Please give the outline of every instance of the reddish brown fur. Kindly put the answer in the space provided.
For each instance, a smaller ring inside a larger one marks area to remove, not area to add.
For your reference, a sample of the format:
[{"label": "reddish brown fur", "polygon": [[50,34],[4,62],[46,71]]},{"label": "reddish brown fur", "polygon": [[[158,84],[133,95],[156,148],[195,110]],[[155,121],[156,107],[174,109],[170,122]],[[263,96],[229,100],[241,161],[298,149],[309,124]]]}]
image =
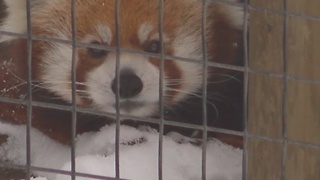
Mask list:
[{"label": "reddish brown fur", "polygon": [[[120,44],[122,48],[142,51],[145,49],[144,45],[140,43],[137,34],[139,28],[144,22],[152,23],[153,27],[158,27],[158,14],[156,13],[158,9],[158,4],[153,1],[129,0],[131,1],[122,1],[120,8],[120,32],[121,36]],[[92,34],[99,38],[99,35],[94,28],[98,24],[107,24],[109,27],[115,27],[114,23],[115,21],[115,5],[114,1],[96,0],[92,1],[81,1],[82,6],[76,6],[76,16],[77,22],[76,26],[77,30],[77,39],[80,40],[84,38],[87,34]],[[174,9],[178,7],[182,9],[191,9],[191,6],[176,0],[171,0],[170,5],[165,7],[165,20],[163,25],[166,36],[171,37],[176,36],[177,30],[180,25],[181,21],[177,21],[177,19],[172,17],[186,17],[178,13],[182,13]],[[78,75],[77,79],[79,82],[83,82],[87,72],[88,72],[97,67],[102,63],[86,55],[85,48],[81,48],[79,55],[80,57],[77,69]],[[47,14],[56,18],[52,21],[52,26],[58,26],[62,24],[66,25],[66,29],[71,33],[71,25],[70,27],[71,18],[59,12],[63,11],[70,15],[70,4],[66,3],[66,6],[58,6],[62,9],[50,9]],[[171,61],[165,61],[165,72],[168,77],[172,79],[181,79],[181,74],[179,68]],[[50,37],[55,37],[57,36],[43,29],[42,21],[35,21],[33,24],[33,33],[39,36]],[[50,48],[50,44],[38,41],[35,41],[33,47],[33,51],[37,55],[41,54],[43,47]],[[111,30],[113,35],[112,42],[108,45],[111,47],[116,47],[115,29],[113,28]],[[172,41],[165,44],[166,49],[165,52],[168,55],[172,55],[172,51],[170,48]],[[156,58],[150,58],[150,62],[158,67],[161,61]],[[42,75],[38,69],[42,69],[35,64],[35,79]],[[41,59],[34,56],[35,62],[37,65]],[[169,94],[173,96],[176,92],[170,90]],[[172,88],[179,88],[179,84],[175,85],[172,85]],[[88,9],[95,13],[93,13],[88,16]],[[96,5],[100,3],[100,7]],[[131,17],[138,17],[134,19]],[[71,36],[67,38],[71,39]]]},{"label": "reddish brown fur", "polygon": [[[158,4],[154,3],[155,1],[128,0],[126,1],[121,1],[120,16],[120,43],[121,47],[136,50],[144,50],[144,46],[139,41],[137,37],[137,31],[142,23],[148,22],[152,23],[154,27],[158,27]],[[213,18],[216,20],[210,25],[213,33],[212,38],[207,40],[209,52],[209,60],[212,61],[233,64],[241,45],[241,31],[234,29],[226,18],[219,6],[209,6],[209,12],[211,15],[208,19]],[[114,1],[96,0],[89,0],[87,1],[81,1],[82,5],[76,7],[77,30],[77,39],[81,40],[89,33],[99,36],[93,28],[97,24],[103,24],[108,23],[108,27],[115,27],[114,7],[115,7]],[[71,128],[71,113],[67,112],[49,109],[34,107],[33,114],[32,125],[52,138],[64,143],[70,142]],[[190,16],[194,15],[194,4],[182,3],[182,0],[165,0],[169,5],[164,7],[164,31],[169,38],[176,36],[178,27],[183,23],[189,20]],[[33,22],[33,27],[32,32],[38,36],[51,37],[57,36],[43,29],[43,23],[49,19],[54,17],[48,26],[49,28],[63,25],[66,30],[71,32],[71,17],[65,14],[70,14],[70,5],[66,4],[65,6],[61,5],[55,9],[50,9],[45,13],[42,12],[34,16],[44,16]],[[19,40],[10,44],[10,50],[7,55],[0,55],[0,60],[3,61],[4,57],[12,57],[14,67],[8,67],[14,74],[26,80],[26,51],[27,43],[23,40]],[[27,119],[26,116],[26,107],[21,108],[21,105],[11,104],[0,102],[1,107],[0,112],[2,119],[12,123],[25,123]],[[77,80],[80,82],[84,81],[87,72],[99,66],[101,62],[91,58],[86,55],[86,48],[79,48],[79,61],[77,69]],[[47,49],[50,49],[51,44],[43,41],[33,41],[32,51],[33,53],[32,61],[33,65],[32,70],[32,76],[33,80],[38,80],[42,73],[39,65],[41,61],[40,55]],[[165,62],[165,72],[168,77],[172,79],[181,79],[181,73],[178,67],[174,61],[169,60]],[[78,120],[78,124],[77,133],[98,129],[101,124],[82,122]],[[5,76],[6,70],[0,70],[0,76],[6,81],[12,83],[0,83],[0,89],[11,87],[17,84],[13,75]],[[6,97],[17,98],[27,93],[27,86],[21,86],[16,89],[14,89],[5,94]],[[43,101],[51,103],[50,99],[43,98],[43,96],[53,96],[49,93],[40,91],[33,94],[33,100],[38,101]],[[170,41],[165,44],[166,48],[165,51],[168,56],[174,53],[170,46]],[[150,62],[159,67],[159,59],[155,58],[150,58]],[[116,39],[114,36],[109,46],[116,47]],[[179,89],[181,85],[178,84],[171,87]],[[112,33],[115,37],[115,28],[111,28]],[[217,71],[217,68],[210,68],[210,71]],[[171,96],[176,92],[168,92]],[[234,43],[238,43],[238,47],[234,46]],[[88,8],[92,13],[88,14]],[[11,114],[14,109],[15,115]],[[52,103],[62,103],[60,101]],[[132,16],[138,18],[132,19]],[[71,33],[68,38],[71,39]],[[101,3],[105,3],[104,7]]]}]

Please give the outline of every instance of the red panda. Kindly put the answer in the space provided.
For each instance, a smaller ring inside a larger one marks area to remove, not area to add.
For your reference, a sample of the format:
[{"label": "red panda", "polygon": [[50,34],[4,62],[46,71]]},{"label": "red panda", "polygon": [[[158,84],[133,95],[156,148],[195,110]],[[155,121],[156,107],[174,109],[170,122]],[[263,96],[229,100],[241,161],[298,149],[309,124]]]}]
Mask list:
[{"label": "red panda", "polygon": [[[158,28],[158,0],[130,0],[120,1],[119,22],[120,46],[124,49],[154,53],[164,52],[166,56],[194,59],[195,63],[179,60],[164,60],[164,108],[173,109],[179,107],[193,95],[201,91],[203,72],[202,61],[203,57],[201,36],[202,10],[202,4],[200,0],[164,0],[163,21],[163,38],[164,50],[161,49],[160,34]],[[124,115],[143,117],[156,117],[159,113],[159,89],[160,59],[153,56],[149,56],[139,53],[125,51],[119,54],[119,71],[120,87],[119,92],[120,113]],[[79,46],[75,48],[76,80],[76,101],[77,106],[109,113],[116,113],[116,84],[115,71],[117,52],[110,50],[98,49],[91,47]],[[72,58],[73,48],[71,44],[54,41],[38,40],[32,40],[32,97],[34,101],[68,105],[72,104]],[[242,32],[244,16],[242,8],[215,2],[208,5],[206,32],[206,37],[209,61],[228,64],[237,64],[237,55],[241,52]],[[94,45],[107,46],[114,49],[117,45],[115,22],[115,0],[75,0],[76,42]],[[21,99],[28,99],[27,72],[27,40],[12,36],[0,34],[0,41],[2,45],[0,64],[0,92],[2,97]],[[61,0],[31,0],[31,34],[37,37],[52,38],[71,41],[72,37],[71,1]],[[70,143],[72,112],[34,106],[32,114],[32,126],[38,129],[50,137],[63,143]],[[27,34],[26,6],[25,1],[15,0],[4,0],[7,9],[6,16],[1,23],[0,30],[16,33]],[[27,109],[25,105],[4,102],[0,102],[0,117],[2,121],[21,124],[27,122]],[[77,122],[77,134],[98,129],[105,123],[79,115]],[[218,68],[208,67],[208,82],[216,74],[228,74],[229,71]],[[213,85],[217,90],[219,83]],[[233,3],[237,0],[227,0]]]}]

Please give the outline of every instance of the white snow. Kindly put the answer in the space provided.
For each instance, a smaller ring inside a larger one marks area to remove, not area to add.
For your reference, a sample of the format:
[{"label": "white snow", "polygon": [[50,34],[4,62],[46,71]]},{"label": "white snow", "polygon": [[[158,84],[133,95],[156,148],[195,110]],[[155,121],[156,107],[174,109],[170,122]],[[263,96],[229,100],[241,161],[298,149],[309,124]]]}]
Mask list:
[{"label": "white snow", "polygon": [[[121,178],[137,180],[158,180],[158,155],[159,133],[149,128],[144,127],[138,129],[122,125],[120,128],[120,170]],[[78,136],[76,150],[76,171],[78,172],[112,177],[115,176],[115,125],[104,126],[99,132],[89,133]],[[196,146],[189,143],[177,143],[179,137],[184,138],[176,133],[172,133],[164,137],[163,146],[163,179],[168,180],[201,180],[201,175],[202,151],[200,146]],[[207,143],[207,180],[241,180],[242,172],[242,150],[237,149],[213,139]],[[39,167],[51,168],[65,170],[70,170],[71,156],[70,147],[58,143],[48,138],[37,130],[32,129],[31,134],[31,155],[32,165]],[[5,134],[9,135],[8,142],[0,146],[0,161],[9,161],[13,163],[22,165],[26,163],[26,152],[25,148],[26,132],[26,128],[24,125],[16,126],[0,123],[0,134]],[[40,172],[35,172],[39,177],[32,180],[69,180],[70,176]],[[90,178],[84,177],[77,177],[77,180],[87,180]]]}]

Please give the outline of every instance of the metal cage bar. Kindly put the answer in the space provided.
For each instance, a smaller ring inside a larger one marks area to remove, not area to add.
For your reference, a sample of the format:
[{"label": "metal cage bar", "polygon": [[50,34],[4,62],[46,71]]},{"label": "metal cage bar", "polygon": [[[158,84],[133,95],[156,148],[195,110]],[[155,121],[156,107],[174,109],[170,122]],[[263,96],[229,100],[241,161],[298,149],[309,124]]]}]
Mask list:
[{"label": "metal cage bar", "polygon": [[32,76],[31,72],[32,68],[32,43],[31,24],[31,10],[30,12],[31,5],[30,0],[26,0],[27,18],[27,30],[28,34],[27,41],[27,53],[28,57],[27,62],[28,60],[27,67],[27,74],[28,90],[27,109],[27,117],[26,136],[26,179],[28,179],[31,175],[31,136],[30,134],[32,123],[32,80],[31,76]]},{"label": "metal cage bar", "polygon": [[119,0],[115,1],[115,17],[114,22],[115,20],[116,36],[116,43],[117,41],[116,50],[116,65],[115,69],[116,75],[116,80],[117,84],[116,89],[116,98],[115,96],[116,104],[116,120],[115,149],[115,166],[116,164],[115,171],[115,177],[116,179],[120,179],[120,131],[120,105],[119,101],[120,97],[120,79],[119,75],[120,59],[121,47],[120,40],[121,36],[120,31],[120,4],[121,0],[117,1]]},{"label": "metal cage bar", "polygon": [[202,19],[201,26],[202,26],[201,30],[202,52],[203,56],[202,61],[202,68],[203,72],[202,77],[202,124],[202,164],[201,163],[202,169],[202,180],[206,180],[207,178],[206,154],[208,134],[207,136],[208,129],[207,122],[207,98],[208,94],[207,91],[207,87],[208,81],[207,83],[208,71],[208,52],[206,36],[207,32],[206,27],[207,29],[207,0],[202,0]]},{"label": "metal cage bar", "polygon": [[158,0],[158,28],[159,32],[160,48],[161,50],[160,55],[160,59],[159,89],[159,110],[160,114],[159,123],[159,133],[158,154],[158,178],[159,180],[163,180],[163,145],[164,125],[164,91],[163,93],[164,87],[164,50],[163,31],[163,22],[164,14],[163,16],[164,6],[164,1],[162,0]]},{"label": "metal cage bar", "polygon": [[72,104],[71,108],[72,114],[72,123],[71,128],[72,126],[71,135],[72,139],[71,144],[71,149],[70,153],[71,157],[71,179],[74,180],[76,179],[76,131],[77,119],[76,90],[76,81],[77,77],[76,68],[76,61],[77,45],[76,47],[77,39],[77,25],[76,13],[77,9],[75,0],[70,1],[71,5],[70,14],[71,18],[71,22],[72,42],[72,60],[71,73],[71,77],[72,83],[71,81],[72,91]]},{"label": "metal cage bar", "polygon": [[244,54],[244,83],[243,87],[244,91],[243,100],[243,107],[244,105],[243,112],[243,124],[244,130],[243,141],[243,147],[242,166],[243,164],[242,171],[242,179],[247,179],[248,173],[248,141],[249,135],[248,128],[247,123],[248,125],[248,100],[249,72],[249,59],[248,50],[249,52],[248,45],[248,22],[249,4],[249,0],[244,0],[244,7],[243,28],[243,36],[244,50],[243,48]]},{"label": "metal cage bar", "polygon": [[280,175],[281,180],[285,180],[286,179],[285,174],[285,166],[287,154],[287,145],[288,141],[287,136],[287,130],[286,119],[287,121],[286,111],[287,103],[286,105],[287,96],[288,76],[288,71],[287,64],[288,66],[287,59],[287,51],[286,53],[287,45],[287,38],[288,22],[287,18],[288,18],[287,0],[283,0],[284,13],[283,26],[283,37],[282,41],[283,45],[283,70],[284,74],[282,78],[283,78],[283,81],[282,98],[283,96],[282,103],[282,148],[281,177]]}]

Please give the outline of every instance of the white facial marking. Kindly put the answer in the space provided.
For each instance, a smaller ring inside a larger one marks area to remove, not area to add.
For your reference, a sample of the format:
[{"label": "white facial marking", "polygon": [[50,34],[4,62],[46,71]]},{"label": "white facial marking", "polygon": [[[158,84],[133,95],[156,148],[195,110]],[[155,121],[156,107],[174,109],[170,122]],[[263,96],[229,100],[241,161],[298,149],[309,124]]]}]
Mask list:
[{"label": "white facial marking", "polygon": [[102,40],[104,42],[108,44],[111,44],[112,38],[112,33],[109,27],[108,27],[104,25],[97,25],[95,28],[95,29],[97,32],[97,33]]},{"label": "white facial marking", "polygon": [[66,44],[56,43],[42,56],[43,61],[41,65],[42,69],[42,74],[41,79],[44,83],[43,86],[50,91],[61,97],[64,100],[70,102],[72,101],[71,84],[71,76],[72,54],[72,50],[71,46]]},{"label": "white facial marking", "polygon": [[[150,36],[150,40],[159,40],[160,42],[160,37],[159,33],[155,33]],[[161,38],[163,38],[163,42],[165,43],[169,42],[169,39],[165,33],[163,33],[163,37]]]},{"label": "white facial marking", "polygon": [[[120,56],[120,72],[124,69],[130,69],[140,78],[143,83],[143,88],[141,92],[136,96],[128,100],[133,102],[142,103],[143,105],[129,112],[123,109],[120,109],[120,113],[129,115],[138,116],[147,116],[152,114],[157,111],[159,95],[159,72],[158,68],[153,65],[149,62],[147,57],[137,54],[130,54],[122,53]],[[89,73],[87,81],[90,95],[98,109],[111,113],[116,113],[115,106],[116,101],[115,96],[111,88],[111,84],[115,77],[115,73],[116,55],[113,53],[109,53],[108,56],[103,64]],[[125,100],[121,99],[120,102],[124,102]]]},{"label": "white facial marking", "polygon": [[[203,57],[201,49],[201,45],[200,30],[198,33],[197,31],[189,32],[187,29],[181,28],[176,38],[173,42],[174,56],[178,57],[187,58],[200,61]],[[202,65],[198,63],[188,62],[176,60],[175,62],[181,71],[182,76],[181,79],[183,81],[181,89],[184,92],[178,92],[174,100],[179,101],[186,97],[190,93],[197,91],[201,86],[202,74]]]},{"label": "white facial marking", "polygon": [[98,41],[100,43],[107,43],[109,45],[111,44],[112,38],[112,34],[110,28],[104,25],[97,25],[95,28],[96,33],[92,34],[88,34],[83,38],[83,42],[88,44],[92,42],[93,41]]},{"label": "white facial marking", "polygon": [[138,31],[138,37],[140,41],[141,44],[148,40],[149,38],[150,33],[153,31],[153,26],[151,24],[147,23],[143,23],[140,27]]}]

